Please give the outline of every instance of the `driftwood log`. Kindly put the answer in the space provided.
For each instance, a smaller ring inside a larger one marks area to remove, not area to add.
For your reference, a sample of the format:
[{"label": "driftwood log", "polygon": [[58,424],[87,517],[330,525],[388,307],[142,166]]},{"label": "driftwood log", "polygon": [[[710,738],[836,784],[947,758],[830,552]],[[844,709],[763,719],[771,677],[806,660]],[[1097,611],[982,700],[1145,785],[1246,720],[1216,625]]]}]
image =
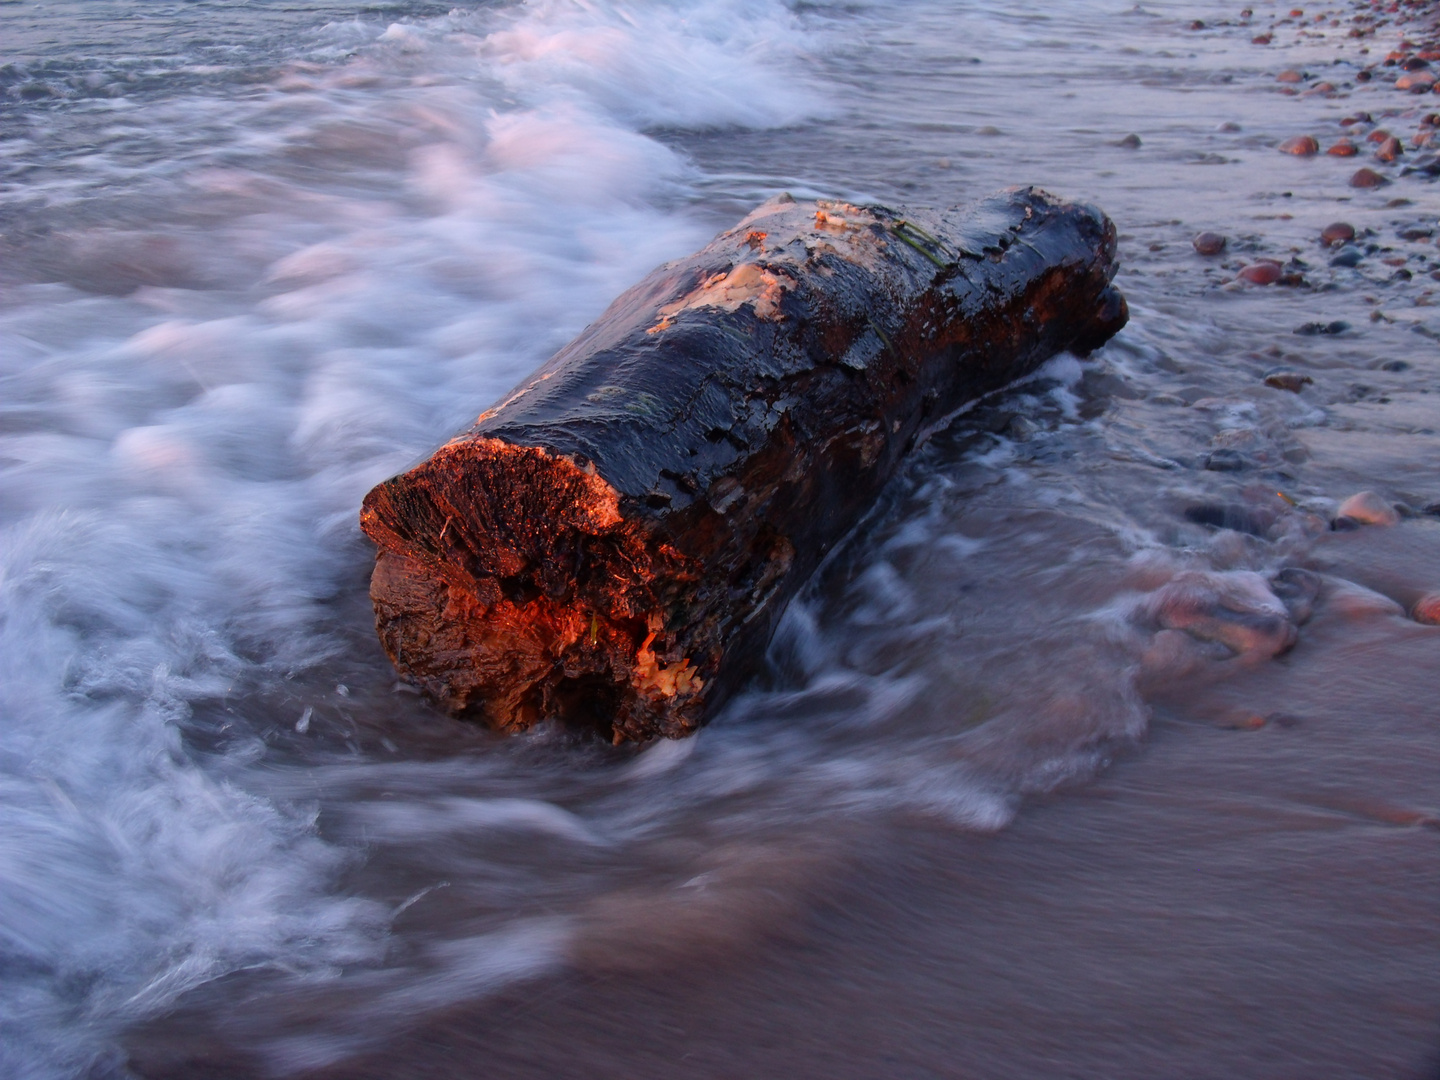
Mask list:
[{"label": "driftwood log", "polygon": [[1031,189],[1014,189],[944,213],[776,198],[691,257],[661,267],[616,300],[598,320],[462,434],[414,468],[375,487],[364,500],[361,527],[380,546],[371,588],[380,639],[398,670],[454,714],[475,716],[500,729],[521,729],[547,716],[598,729],[615,742],[691,734],[755,668],[787,600],[870,506],[904,454],[937,422],[963,404],[1020,378],[1061,349],[1087,354],[1124,325],[1127,307],[1114,287],[1115,230],[1104,214]]}]

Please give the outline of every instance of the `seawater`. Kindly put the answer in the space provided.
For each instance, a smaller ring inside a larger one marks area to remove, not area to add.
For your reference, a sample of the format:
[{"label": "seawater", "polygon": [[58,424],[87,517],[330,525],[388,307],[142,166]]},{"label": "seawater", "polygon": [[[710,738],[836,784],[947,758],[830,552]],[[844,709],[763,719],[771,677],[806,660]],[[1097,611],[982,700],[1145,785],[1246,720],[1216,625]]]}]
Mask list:
[{"label": "seawater", "polygon": [[[1274,487],[1320,519],[1358,486],[1420,508],[1440,492],[1411,462],[1434,452],[1435,323],[1425,290],[1435,253],[1394,237],[1437,216],[1432,187],[1355,194],[1332,161],[1300,162],[1274,153],[1279,138],[1337,122],[1354,100],[1275,96],[1274,67],[1224,4],[785,4],[772,0],[494,4],[158,3],[0,4],[0,251],[0,666],[0,1073],[26,1078],[183,1074],[199,1059],[272,1076],[348,1067],[452,1010],[575,972],[639,979],[694,957],[747,950],[804,918],[840,866],[881,887],[884,853],[920,837],[1002,834],[1020,810],[1136,751],[1166,697],[1144,681],[1154,641],[1139,625],[1146,598],[1181,573],[1263,576],[1308,556],[1305,529],[1269,542],[1186,520],[1187,506],[1260,500]],[[695,740],[616,750],[553,727],[503,739],[441,718],[397,681],[374,641],[365,589],[371,554],[355,523],[362,494],[457,431],[660,261],[687,253],[775,191],[897,203],[951,204],[1018,181],[1097,202],[1118,221],[1132,325],[1090,362],[1064,357],[923,447],[867,522],[789,610],[762,678]],[[1201,227],[1228,233],[1232,252],[1304,260],[1309,289],[1237,290],[1187,243]],[[1378,248],[1359,269],[1329,268],[1313,237],[1342,214],[1409,260],[1413,277],[1396,281]],[[1360,59],[1338,35],[1288,39],[1285,64],[1324,66],[1349,87]],[[1316,385],[1297,396],[1259,388],[1276,363],[1316,372]],[[1116,843],[1168,833],[1154,813],[1119,826]],[[1242,455],[1244,475],[1205,468],[1216,448]],[[1350,333],[1297,339],[1294,328],[1340,319]],[[1403,577],[1415,555],[1376,555]]]}]

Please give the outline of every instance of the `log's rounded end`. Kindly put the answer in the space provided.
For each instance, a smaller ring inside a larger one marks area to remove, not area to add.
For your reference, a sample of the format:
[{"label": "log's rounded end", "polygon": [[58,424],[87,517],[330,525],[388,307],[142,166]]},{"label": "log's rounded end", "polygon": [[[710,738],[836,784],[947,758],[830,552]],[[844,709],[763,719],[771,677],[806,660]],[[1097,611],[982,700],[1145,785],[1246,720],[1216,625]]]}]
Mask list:
[{"label": "log's rounded end", "polygon": [[1088,325],[1083,328],[1071,346],[1071,351],[1084,358],[1107,342],[1127,324],[1129,315],[1128,305],[1123,295],[1115,286],[1109,285],[1100,294],[1092,317]]},{"label": "log's rounded end", "polygon": [[380,640],[397,669],[452,714],[474,716],[501,730],[521,730],[546,717],[601,732],[615,741],[690,733],[699,724],[709,678],[702,659],[677,654],[675,636],[666,634],[663,593],[688,576],[683,561],[672,549],[652,542],[645,518],[625,515],[619,494],[586,463],[541,448],[470,435],[453,441],[417,467],[379,485],[365,497],[361,527],[380,547],[370,586]]}]

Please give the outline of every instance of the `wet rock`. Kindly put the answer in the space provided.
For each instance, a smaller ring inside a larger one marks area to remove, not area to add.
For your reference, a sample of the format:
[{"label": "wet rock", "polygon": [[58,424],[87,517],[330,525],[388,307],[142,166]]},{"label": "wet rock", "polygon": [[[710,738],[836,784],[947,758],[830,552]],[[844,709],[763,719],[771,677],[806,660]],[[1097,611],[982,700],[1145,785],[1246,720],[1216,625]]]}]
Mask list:
[{"label": "wet rock", "polygon": [[1440,176],[1440,154],[1432,153],[1427,154],[1415,160],[1413,164],[1406,166],[1402,171],[1402,175],[1420,174],[1432,177]]},{"label": "wet rock", "polygon": [[1212,256],[1217,255],[1224,251],[1227,243],[1226,237],[1220,234],[1208,231],[1199,233],[1193,240],[1192,244],[1196,252],[1203,256]]},{"label": "wet rock", "polygon": [[1390,133],[1384,129],[1377,129],[1367,134],[1366,141],[1370,143],[1381,143],[1390,137]]},{"label": "wet rock", "polygon": [[1348,139],[1341,139],[1330,146],[1326,152],[1329,155],[1341,157],[1348,157],[1355,156],[1358,152],[1357,147]]},{"label": "wet rock", "polygon": [[1333,267],[1354,268],[1363,260],[1365,254],[1356,246],[1347,246],[1331,259],[1329,265]]},{"label": "wet rock", "polygon": [[1412,365],[1405,361],[1396,359],[1384,362],[1380,365],[1380,369],[1389,372],[1399,373],[1410,369]]},{"label": "wet rock", "polygon": [[1375,157],[1382,162],[1389,163],[1399,159],[1403,154],[1403,148],[1399,140],[1393,136],[1383,141],[1376,150]]},{"label": "wet rock", "polygon": [[1183,512],[1186,519],[1193,523],[1219,529],[1226,529],[1263,538],[1276,517],[1273,513],[1267,514],[1242,504],[1232,503],[1208,503],[1187,507]]},{"label": "wet rock", "polygon": [[1270,34],[1266,33],[1252,37],[1252,44],[1261,45],[1270,45],[1274,37]]},{"label": "wet rock", "polygon": [[1278,263],[1266,260],[1253,263],[1240,270],[1237,276],[1241,279],[1252,284],[1267,285],[1280,281],[1284,274],[1282,267]]},{"label": "wet rock", "polygon": [[1298,156],[1311,156],[1319,153],[1319,142],[1314,138],[1305,134],[1305,136],[1295,136],[1282,142],[1278,148],[1282,153]]},{"label": "wet rock", "polygon": [[1313,384],[1313,380],[1310,376],[1289,370],[1281,370],[1268,373],[1264,379],[1265,385],[1277,389],[1299,393],[1304,386]]},{"label": "wet rock", "polygon": [[1398,523],[1399,515],[1393,506],[1374,491],[1367,490],[1352,495],[1341,503],[1337,512],[1337,522],[1342,519],[1347,519],[1358,524],[1388,526]]},{"label": "wet rock", "polygon": [[1217,715],[1214,722],[1217,727],[1225,730],[1248,731],[1257,730],[1265,725],[1266,719],[1256,711],[1243,708],[1226,709]]},{"label": "wet rock", "polygon": [[1317,573],[1296,567],[1285,567],[1271,578],[1268,584],[1271,590],[1285,605],[1294,623],[1302,627],[1310,618],[1323,586],[1323,579]]},{"label": "wet rock", "polygon": [[1346,243],[1354,240],[1356,234],[1353,226],[1345,222],[1334,222],[1324,228],[1321,232],[1321,240],[1325,245],[1330,246]]},{"label": "wet rock", "polygon": [[1286,84],[1297,84],[1303,82],[1304,76],[1298,70],[1288,69],[1279,73],[1276,77],[1277,81]]},{"label": "wet rock", "polygon": [[1308,322],[1296,328],[1293,333],[1301,336],[1334,335],[1342,334],[1351,328],[1350,324],[1343,320],[1334,320],[1328,323]]},{"label": "wet rock", "polygon": [[1434,233],[1433,227],[1422,225],[1404,227],[1397,233],[1401,239],[1409,241],[1422,241],[1431,238]]},{"label": "wet rock", "polygon": [[1373,119],[1370,113],[1361,111],[1344,118],[1339,122],[1341,127],[1346,127],[1358,124],[1369,124],[1373,123]]},{"label": "wet rock", "polygon": [[1161,630],[1179,630],[1198,640],[1219,643],[1246,660],[1263,660],[1283,653],[1293,646],[1299,633],[1282,600],[1273,593],[1262,576],[1245,570],[1217,573],[1184,570],[1144,600],[1142,613]]},{"label": "wet rock", "polygon": [[1142,142],[1140,138],[1137,134],[1132,133],[1116,141],[1113,145],[1124,148],[1133,149],[1141,148]]},{"label": "wet rock", "polygon": [[1350,186],[1363,189],[1374,188],[1385,185],[1390,181],[1370,168],[1361,168],[1351,177]]},{"label": "wet rock", "polygon": [[1239,472],[1247,468],[1248,462],[1242,454],[1235,450],[1226,448],[1213,450],[1204,460],[1204,469],[1208,471],[1223,472]]},{"label": "wet rock", "polygon": [[1395,83],[1395,90],[1417,93],[1424,93],[1432,90],[1436,82],[1436,76],[1428,71],[1420,70],[1402,75]]},{"label": "wet rock", "polygon": [[1431,593],[1424,596],[1414,604],[1410,615],[1415,621],[1423,624],[1440,626],[1440,593]]}]

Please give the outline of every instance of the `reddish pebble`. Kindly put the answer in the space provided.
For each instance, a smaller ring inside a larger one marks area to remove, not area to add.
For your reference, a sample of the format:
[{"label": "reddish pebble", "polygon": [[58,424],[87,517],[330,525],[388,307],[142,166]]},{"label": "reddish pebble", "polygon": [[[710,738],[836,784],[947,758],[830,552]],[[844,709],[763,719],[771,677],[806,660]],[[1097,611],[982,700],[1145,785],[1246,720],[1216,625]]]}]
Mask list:
[{"label": "reddish pebble", "polygon": [[1388,183],[1386,178],[1373,170],[1368,168],[1361,168],[1351,177],[1350,186],[1358,188],[1375,188]]},{"label": "reddish pebble", "polygon": [[1418,600],[1412,610],[1412,618],[1417,622],[1427,625],[1440,625],[1440,593],[1430,593]]},{"label": "reddish pebble", "polygon": [[1282,83],[1295,84],[1303,81],[1303,76],[1301,72],[1293,69],[1288,69],[1277,74],[1277,81]]},{"label": "reddish pebble", "polygon": [[1335,222],[1325,227],[1321,233],[1322,242],[1329,246],[1351,242],[1355,237],[1356,233],[1352,225],[1344,222]]},{"label": "reddish pebble", "polygon": [[1269,45],[1272,40],[1272,35],[1268,34],[1263,34],[1252,38],[1252,43],[1259,45]]},{"label": "reddish pebble", "polygon": [[1269,387],[1297,393],[1301,392],[1304,386],[1313,384],[1313,380],[1310,376],[1287,370],[1273,371],[1265,377],[1264,382]]},{"label": "reddish pebble", "polygon": [[1226,239],[1223,235],[1212,232],[1202,232],[1195,237],[1192,242],[1194,248],[1197,253],[1204,256],[1211,256],[1220,254],[1226,248]]},{"label": "reddish pebble", "polygon": [[1278,148],[1281,152],[1298,156],[1310,156],[1319,153],[1319,144],[1315,138],[1308,136],[1296,136],[1282,142]]},{"label": "reddish pebble", "polygon": [[1238,278],[1256,285],[1268,285],[1279,281],[1283,275],[1283,270],[1279,264],[1271,261],[1263,261],[1248,265],[1239,271]]},{"label": "reddish pebble", "polygon": [[1379,143],[1390,137],[1389,132],[1383,129],[1377,129],[1366,135],[1366,142]]},{"label": "reddish pebble", "polygon": [[1367,490],[1354,494],[1341,503],[1337,511],[1337,518],[1347,518],[1356,523],[1380,526],[1392,526],[1399,522],[1399,515],[1392,505],[1375,492]]},{"label": "reddish pebble", "polygon": [[1419,93],[1423,93],[1432,89],[1436,82],[1436,78],[1432,73],[1425,71],[1414,71],[1406,74],[1397,79],[1394,87],[1398,90]]},{"label": "reddish pebble", "polygon": [[1347,139],[1341,139],[1330,147],[1326,153],[1333,156],[1346,157],[1356,156],[1358,150],[1354,143]]},{"label": "reddish pebble", "polygon": [[1304,15],[1303,9],[1297,9],[1292,9],[1289,13],[1290,17],[1295,18],[1300,17]]},{"label": "reddish pebble", "polygon": [[1390,137],[1380,144],[1375,155],[1378,160],[1388,163],[1396,160],[1403,155],[1403,149],[1399,140],[1394,137]]}]

